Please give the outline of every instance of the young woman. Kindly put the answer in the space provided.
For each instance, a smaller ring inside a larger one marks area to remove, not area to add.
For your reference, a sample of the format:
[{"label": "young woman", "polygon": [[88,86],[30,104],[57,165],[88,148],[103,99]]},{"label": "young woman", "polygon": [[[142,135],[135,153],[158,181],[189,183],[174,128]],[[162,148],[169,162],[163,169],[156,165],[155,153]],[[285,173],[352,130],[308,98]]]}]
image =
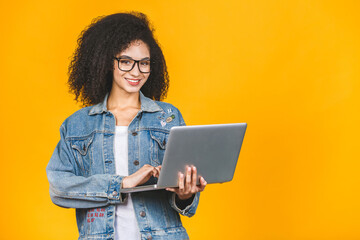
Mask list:
[{"label": "young woman", "polygon": [[170,104],[158,101],[166,95],[169,82],[165,60],[161,50],[153,36],[153,32],[145,15],[141,13],[122,13],[111,15],[98,19],[83,31],[78,41],[78,46],[69,67],[69,85],[77,100],[82,102],[85,106],[65,120],[60,129],[61,138],[51,158],[46,170],[50,186],[50,195],[53,202],[61,207],[76,208],[76,216],[80,239],[188,239],[188,235],[180,222],[179,213],[189,217],[195,214],[199,199],[199,192],[204,190],[207,181],[200,177],[200,186],[196,186],[197,174],[195,166],[188,167],[185,173],[178,175],[179,184],[177,188],[128,194],[122,193],[122,189],[144,184],[154,184],[159,174],[169,133],[172,126],[186,125],[179,110]]}]

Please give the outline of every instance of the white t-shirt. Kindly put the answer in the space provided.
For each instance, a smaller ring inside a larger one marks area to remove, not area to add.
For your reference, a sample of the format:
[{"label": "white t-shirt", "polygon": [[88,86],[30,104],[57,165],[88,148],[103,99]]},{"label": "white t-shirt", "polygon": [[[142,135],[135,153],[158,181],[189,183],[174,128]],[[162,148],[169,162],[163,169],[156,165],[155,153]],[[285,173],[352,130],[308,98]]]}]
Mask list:
[{"label": "white t-shirt", "polygon": [[[141,239],[140,230],[139,230],[135,214],[131,197],[129,193],[127,201],[121,204],[116,205],[115,218],[115,240],[124,240]],[[128,126],[116,126],[115,141],[114,152],[115,156],[115,160],[116,174],[123,176],[128,176]]]}]

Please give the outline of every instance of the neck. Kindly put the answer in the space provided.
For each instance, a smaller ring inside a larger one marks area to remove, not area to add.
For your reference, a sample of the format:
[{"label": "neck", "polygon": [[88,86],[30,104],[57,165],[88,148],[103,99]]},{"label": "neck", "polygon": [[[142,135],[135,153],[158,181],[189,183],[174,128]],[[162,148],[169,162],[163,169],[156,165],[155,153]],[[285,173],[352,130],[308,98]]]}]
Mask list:
[{"label": "neck", "polygon": [[108,110],[119,108],[125,108],[129,107],[136,108],[141,108],[140,98],[140,94],[139,92],[131,93],[119,90],[114,90],[112,89],[109,95],[107,102],[107,106]]}]

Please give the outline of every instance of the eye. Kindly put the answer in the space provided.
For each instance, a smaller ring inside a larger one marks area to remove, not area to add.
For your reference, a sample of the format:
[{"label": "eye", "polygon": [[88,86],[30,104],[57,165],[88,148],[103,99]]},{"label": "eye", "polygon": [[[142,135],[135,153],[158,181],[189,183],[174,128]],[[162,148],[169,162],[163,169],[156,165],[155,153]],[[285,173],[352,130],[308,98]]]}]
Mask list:
[{"label": "eye", "polygon": [[149,66],[150,65],[150,61],[148,60],[143,60],[145,61],[140,61],[140,64],[143,66]]},{"label": "eye", "polygon": [[120,59],[120,64],[123,65],[132,65],[133,63],[133,61],[128,59]]}]

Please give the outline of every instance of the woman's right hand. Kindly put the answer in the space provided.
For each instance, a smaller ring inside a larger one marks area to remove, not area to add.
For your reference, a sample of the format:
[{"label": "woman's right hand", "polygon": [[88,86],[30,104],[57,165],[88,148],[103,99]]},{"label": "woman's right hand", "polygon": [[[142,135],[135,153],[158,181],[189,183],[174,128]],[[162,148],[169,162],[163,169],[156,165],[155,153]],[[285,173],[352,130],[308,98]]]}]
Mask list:
[{"label": "woman's right hand", "polygon": [[151,166],[151,165],[146,164],[139,169],[139,170],[132,174],[123,178],[122,183],[122,188],[130,188],[135,187],[139,185],[143,184],[150,179],[151,176],[158,177],[161,169],[161,165],[156,167]]}]

